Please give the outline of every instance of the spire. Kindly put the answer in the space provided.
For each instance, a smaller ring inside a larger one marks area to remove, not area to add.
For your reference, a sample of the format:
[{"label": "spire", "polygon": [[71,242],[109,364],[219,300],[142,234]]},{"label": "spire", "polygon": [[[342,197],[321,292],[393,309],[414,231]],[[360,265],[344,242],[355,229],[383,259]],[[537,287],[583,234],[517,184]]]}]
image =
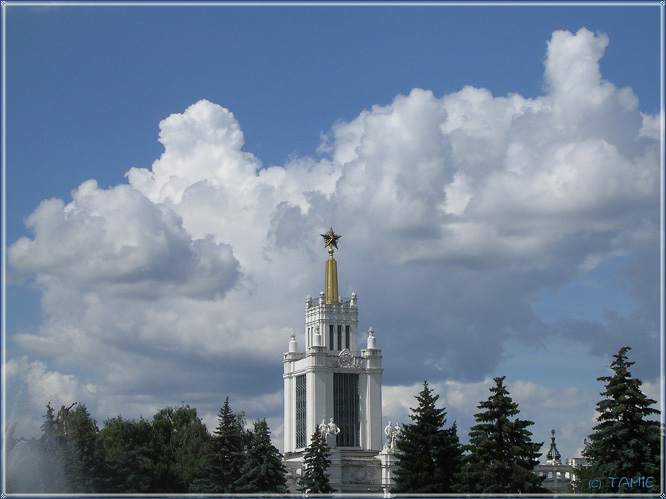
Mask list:
[{"label": "spire", "polygon": [[550,448],[546,456],[547,460],[547,464],[558,465],[556,464],[561,464],[561,455],[556,447],[555,440],[555,431],[553,428],[551,431],[551,443]]},{"label": "spire", "polygon": [[326,233],[320,235],[324,238],[325,246],[329,248],[329,258],[326,263],[325,276],[325,300],[327,304],[337,304],[339,301],[338,292],[337,263],[333,256],[335,247],[337,250],[337,241],[341,236],[334,233],[332,228]]}]

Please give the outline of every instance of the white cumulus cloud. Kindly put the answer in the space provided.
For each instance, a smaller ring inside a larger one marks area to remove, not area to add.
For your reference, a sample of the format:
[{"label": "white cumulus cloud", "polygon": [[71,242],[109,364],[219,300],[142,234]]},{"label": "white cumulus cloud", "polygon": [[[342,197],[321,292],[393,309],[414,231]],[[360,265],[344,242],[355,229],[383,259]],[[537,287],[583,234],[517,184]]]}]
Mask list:
[{"label": "white cumulus cloud", "polygon": [[[31,233],[8,248],[8,265],[41,288],[44,319],[36,331],[13,331],[7,339],[21,354],[46,359],[60,373],[75,372],[82,383],[98,387],[91,413],[109,415],[127,406],[148,416],[161,405],[188,402],[210,416],[228,395],[277,412],[276,403],[255,404],[253,396],[273,398],[281,386],[281,357],[292,329],[301,334],[304,297],[322,290],[325,255],[318,234],[332,226],[343,235],[338,253],[341,293],[358,292],[362,329],[372,324],[383,352],[388,386],[413,386],[424,378],[437,383],[482,383],[502,359],[502,343],[511,335],[529,343],[553,334],[594,347],[600,356],[616,350],[627,338],[615,330],[621,322],[634,343],[652,344],[658,317],[658,287],[631,286],[658,272],[659,214],[659,127],[664,118],[643,114],[631,89],[618,89],[602,78],[599,65],[609,38],[583,29],[575,33],[556,31],[547,46],[543,95],[530,99],[518,95],[494,96],[489,89],[468,87],[441,97],[421,88],[364,111],[352,120],[335,122],[322,142],[319,156],[290,159],[285,165],[266,168],[244,145],[242,128],[230,110],[204,99],[159,123],[163,154],[148,168],[131,168],[125,183],[103,190],[91,179],[73,191],[71,201],[45,199],[25,221]],[[574,277],[619,256],[631,259],[622,276],[639,305],[633,315],[602,323],[547,324],[530,306],[541,288],[564,286]],[[658,367],[657,348],[635,349],[647,373]],[[456,385],[445,385],[451,407],[467,407],[468,400]],[[522,384],[517,389],[533,400],[538,394]]]}]

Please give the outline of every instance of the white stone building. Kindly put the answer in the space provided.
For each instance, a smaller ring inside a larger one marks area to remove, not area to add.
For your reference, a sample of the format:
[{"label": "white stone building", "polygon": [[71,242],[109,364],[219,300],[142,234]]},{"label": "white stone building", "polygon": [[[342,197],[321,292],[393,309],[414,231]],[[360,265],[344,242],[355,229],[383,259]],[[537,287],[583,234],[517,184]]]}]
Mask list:
[{"label": "white stone building", "polygon": [[380,460],[376,457],[382,449],[382,381],[381,350],[377,348],[372,327],[362,339],[365,348],[359,349],[358,298],[354,292],[348,300],[338,296],[337,263],[333,256],[338,236],[331,230],[324,236],[330,255],[325,267],[325,288],[315,300],[307,296],[305,307],[305,349],[301,351],[292,332],[288,352],[284,354],[284,460],[290,474],[290,490],[296,493],[296,482],[302,471],[303,450],[309,445],[316,426],[333,423],[340,431],[335,435],[328,435],[327,442],[331,448],[331,464],[329,471],[331,486],[339,493],[381,493],[382,476]]},{"label": "white stone building", "polygon": [[555,429],[551,431],[551,442],[549,450],[546,455],[546,463],[538,466],[536,471],[538,475],[544,478],[542,486],[555,494],[569,494],[573,493],[573,486],[576,480],[576,472],[577,468],[587,466],[586,460],[582,458],[575,458],[562,464],[560,452],[557,449],[555,441]]},{"label": "white stone building", "polygon": [[[390,489],[395,485],[394,476],[396,470],[395,441],[400,432],[400,426],[382,428],[382,354],[372,328],[359,339],[359,313],[356,292],[348,300],[338,296],[337,263],[333,256],[339,237],[331,230],[324,235],[330,258],[326,261],[324,289],[315,300],[310,296],[306,298],[304,327],[305,349],[300,351],[294,332],[289,342],[288,352],[284,354],[284,461],[289,473],[288,485],[291,493],[297,493],[297,482],[302,473],[303,453],[317,427],[333,429],[326,438],[331,451],[330,483],[336,493],[353,494],[366,494],[370,493],[390,495]],[[538,465],[534,472],[544,477],[543,486],[556,494],[570,493],[576,467],[574,463],[563,464],[555,443],[554,429],[546,464]],[[382,447],[384,433],[388,438],[386,445]],[[359,349],[359,340],[364,343],[365,348]]]}]

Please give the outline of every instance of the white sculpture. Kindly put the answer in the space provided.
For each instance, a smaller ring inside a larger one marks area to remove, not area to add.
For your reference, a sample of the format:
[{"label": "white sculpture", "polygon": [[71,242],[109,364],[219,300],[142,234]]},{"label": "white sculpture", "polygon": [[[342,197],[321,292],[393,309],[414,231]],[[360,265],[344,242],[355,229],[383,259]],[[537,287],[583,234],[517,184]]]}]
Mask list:
[{"label": "white sculpture", "polygon": [[386,450],[393,450],[394,444],[394,432],[391,421],[390,420],[387,426],[386,426],[384,431],[387,438],[384,448]]},{"label": "white sculpture", "polygon": [[325,421],[325,419],[322,419],[322,421],[318,426],[321,437],[325,442],[328,434],[328,426]]},{"label": "white sculpture", "polygon": [[402,433],[402,429],[397,422],[394,428],[390,420],[387,426],[386,426],[384,431],[387,439],[384,449],[388,451],[394,451],[396,446],[396,442]]},{"label": "white sculpture", "polygon": [[333,436],[332,440],[332,444],[328,445],[331,447],[335,447],[337,443],[337,436],[340,432],[340,430],[338,426],[334,423],[333,418],[330,418],[330,421],[327,426],[327,444],[328,442],[328,435],[332,435]]}]

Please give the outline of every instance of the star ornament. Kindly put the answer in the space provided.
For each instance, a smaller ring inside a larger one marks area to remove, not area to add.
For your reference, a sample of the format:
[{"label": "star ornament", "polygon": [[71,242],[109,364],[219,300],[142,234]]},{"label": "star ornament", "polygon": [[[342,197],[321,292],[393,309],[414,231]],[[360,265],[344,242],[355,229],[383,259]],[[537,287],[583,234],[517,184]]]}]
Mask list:
[{"label": "star ornament", "polygon": [[341,239],[341,236],[334,233],[332,227],[331,227],[327,233],[320,235],[324,238],[325,246],[326,247],[332,247],[336,249],[338,249],[337,242],[340,237]]}]

